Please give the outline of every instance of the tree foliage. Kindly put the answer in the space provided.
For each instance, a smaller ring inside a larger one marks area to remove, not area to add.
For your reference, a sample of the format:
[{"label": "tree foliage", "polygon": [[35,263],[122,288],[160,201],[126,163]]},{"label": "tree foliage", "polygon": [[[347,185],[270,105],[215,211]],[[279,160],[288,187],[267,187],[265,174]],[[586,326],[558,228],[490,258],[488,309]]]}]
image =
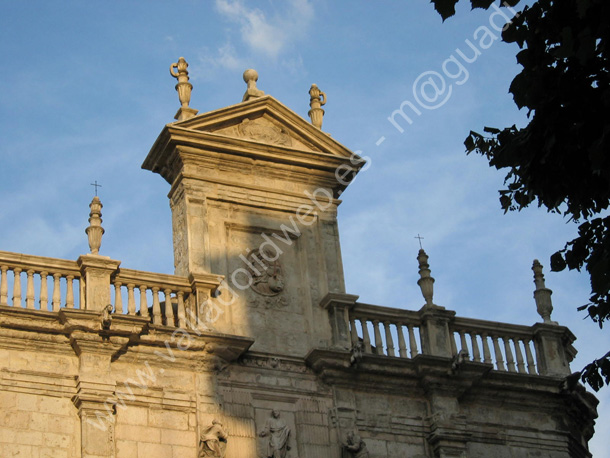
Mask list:
[{"label": "tree foliage", "polygon": [[[577,237],[551,256],[551,270],[556,271],[585,268],[591,280],[591,296],[588,303],[580,307],[601,328],[606,320],[610,320],[610,218],[607,211],[610,204],[610,86],[609,82],[610,2],[606,0],[538,0],[520,10],[502,32],[502,41],[517,44],[520,49],[516,57],[523,70],[513,79],[509,89],[517,106],[527,110],[529,122],[527,127],[485,128],[483,134],[471,131],[465,141],[467,153],[476,152],[486,157],[492,167],[508,170],[505,179],[505,189],[500,190],[500,204],[504,211],[520,210],[534,203],[552,212],[560,213],[579,224]],[[610,351],[581,370],[581,379],[596,390],[610,383]],[[431,0],[443,20],[454,14],[458,0]],[[496,0],[470,0],[472,8],[489,8]],[[502,7],[518,5],[519,0],[503,2]]]}]

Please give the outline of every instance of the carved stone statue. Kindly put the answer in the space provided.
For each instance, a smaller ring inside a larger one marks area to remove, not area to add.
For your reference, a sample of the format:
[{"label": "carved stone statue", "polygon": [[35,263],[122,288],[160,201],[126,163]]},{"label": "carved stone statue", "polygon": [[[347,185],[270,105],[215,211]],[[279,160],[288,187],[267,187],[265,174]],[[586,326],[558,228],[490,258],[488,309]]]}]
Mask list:
[{"label": "carved stone statue", "polygon": [[370,456],[365,443],[359,435],[354,431],[350,431],[347,435],[346,441],[343,445],[343,458],[369,458]]},{"label": "carved stone statue", "polygon": [[259,434],[260,437],[268,437],[267,452],[266,450],[265,458],[285,458],[288,450],[290,450],[289,440],[291,431],[284,420],[280,418],[280,413],[274,409],[271,414],[271,417],[267,419],[264,429]]},{"label": "carved stone statue", "polygon": [[223,458],[225,457],[228,435],[222,427],[222,423],[216,420],[213,420],[212,425],[204,429],[201,433],[199,444],[198,458]]}]

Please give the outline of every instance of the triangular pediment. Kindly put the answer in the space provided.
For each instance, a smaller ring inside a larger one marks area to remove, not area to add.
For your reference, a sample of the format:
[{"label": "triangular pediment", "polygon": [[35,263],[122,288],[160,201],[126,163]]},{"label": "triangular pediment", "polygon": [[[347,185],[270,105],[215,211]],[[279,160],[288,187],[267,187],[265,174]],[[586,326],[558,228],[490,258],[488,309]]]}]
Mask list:
[{"label": "triangular pediment", "polygon": [[345,147],[333,139],[326,133],[315,127],[304,119],[271,96],[263,96],[225,108],[202,114],[186,120],[173,123],[170,125],[190,130],[208,133],[233,139],[265,144],[288,148],[300,151],[306,151],[327,154],[342,157],[351,157],[352,153]]}]

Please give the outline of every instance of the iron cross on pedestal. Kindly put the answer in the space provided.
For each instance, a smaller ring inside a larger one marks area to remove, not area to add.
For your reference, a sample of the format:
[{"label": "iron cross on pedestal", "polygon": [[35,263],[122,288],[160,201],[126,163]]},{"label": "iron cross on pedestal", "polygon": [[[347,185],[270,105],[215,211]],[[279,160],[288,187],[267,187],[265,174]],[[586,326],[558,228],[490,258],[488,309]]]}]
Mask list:
[{"label": "iron cross on pedestal", "polygon": [[423,249],[421,241],[422,239],[423,241],[424,237],[422,237],[418,234],[415,238],[419,239],[420,249]]}]

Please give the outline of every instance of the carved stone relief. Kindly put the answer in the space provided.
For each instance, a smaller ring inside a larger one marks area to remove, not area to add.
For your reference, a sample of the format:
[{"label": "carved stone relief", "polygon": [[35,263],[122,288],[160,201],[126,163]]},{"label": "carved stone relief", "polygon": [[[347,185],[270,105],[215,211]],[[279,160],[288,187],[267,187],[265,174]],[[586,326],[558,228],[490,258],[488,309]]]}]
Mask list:
[{"label": "carved stone relief", "polygon": [[346,439],[342,446],[343,454],[343,458],[369,458],[370,456],[365,443],[355,430],[353,430],[348,432]]},{"label": "carved stone relief", "polygon": [[259,118],[252,120],[245,118],[238,126],[238,133],[242,136],[255,141],[263,143],[269,143],[284,146],[292,146],[292,139],[282,127],[274,125],[268,121],[266,122]]},{"label": "carved stone relief", "polygon": [[284,277],[281,262],[277,259],[277,254],[268,249],[251,251],[247,257],[246,267],[250,273],[252,280],[250,288],[257,293],[263,296],[275,296],[281,293],[284,289]]},{"label": "carved stone relief", "polygon": [[274,409],[271,413],[271,415],[267,420],[263,429],[259,432],[259,436],[266,439],[266,444],[264,458],[286,458],[287,452],[291,449],[290,440],[290,435],[291,431],[285,420],[280,416],[280,412]]},{"label": "carved stone relief", "polygon": [[184,201],[172,202],[172,211],[173,215],[172,222],[174,257],[174,266],[179,274],[185,274],[188,270],[187,247],[187,242],[185,238],[185,234],[184,229],[187,223],[186,218],[186,205]]},{"label": "carved stone relief", "polygon": [[201,432],[198,453],[198,458],[224,458],[225,456],[228,439],[228,435],[220,421],[213,420],[211,425],[207,427]]}]

